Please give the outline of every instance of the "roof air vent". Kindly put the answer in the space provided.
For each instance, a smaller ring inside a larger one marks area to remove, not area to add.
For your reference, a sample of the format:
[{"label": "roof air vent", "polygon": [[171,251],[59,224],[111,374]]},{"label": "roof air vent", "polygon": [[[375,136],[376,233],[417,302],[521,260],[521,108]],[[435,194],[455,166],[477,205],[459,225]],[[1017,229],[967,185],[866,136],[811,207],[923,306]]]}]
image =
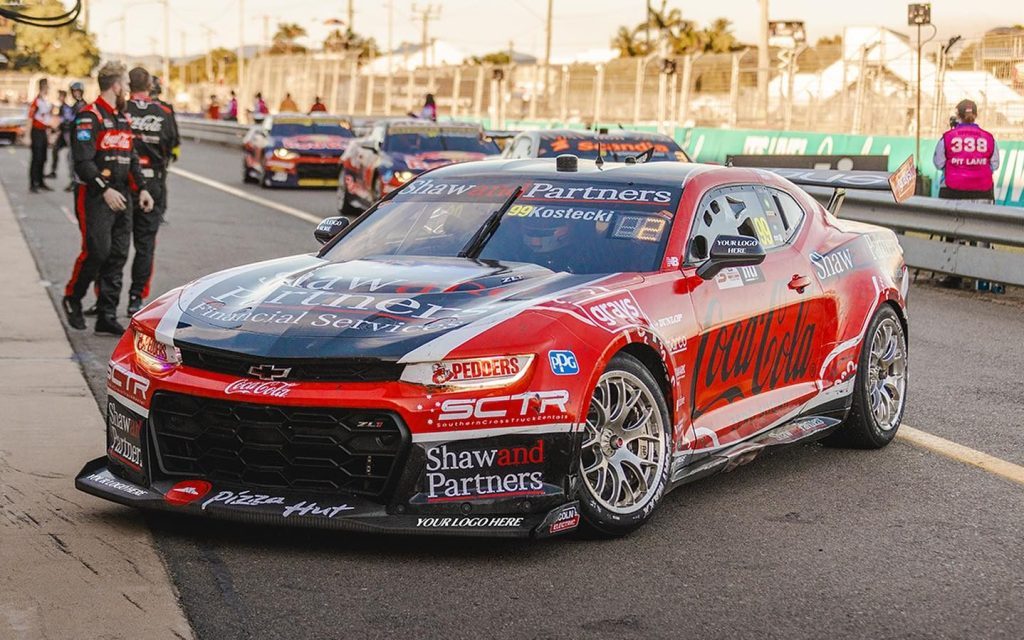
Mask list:
[{"label": "roof air vent", "polygon": [[570,154],[562,154],[557,156],[556,161],[556,169],[560,172],[576,172],[578,169],[578,160],[577,156]]}]

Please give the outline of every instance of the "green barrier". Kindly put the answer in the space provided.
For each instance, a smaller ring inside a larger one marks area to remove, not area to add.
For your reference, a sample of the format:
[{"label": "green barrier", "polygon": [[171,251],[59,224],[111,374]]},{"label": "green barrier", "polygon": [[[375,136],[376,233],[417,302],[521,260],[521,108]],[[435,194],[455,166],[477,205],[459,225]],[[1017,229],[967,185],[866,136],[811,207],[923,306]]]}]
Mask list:
[{"label": "green barrier", "polygon": [[[697,162],[724,163],[729,154],[821,155],[844,154],[859,155],[876,154],[889,156],[889,170],[894,170],[915,151],[915,141],[913,137],[875,136],[768,130],[733,130],[709,128],[675,128],[674,138]],[[1000,168],[994,175],[996,204],[1024,207],[1024,141],[997,141],[1001,156]],[[937,196],[939,188],[939,173],[931,162],[937,139],[924,137],[921,141],[921,172],[931,179],[932,196]],[[511,130],[546,129],[561,128],[586,129],[585,123],[544,120],[506,120],[505,128]],[[658,131],[655,125],[624,126],[630,130],[650,132]],[[611,132],[619,128],[619,123],[601,123],[598,128],[606,128]],[[483,118],[480,123],[486,128],[489,124],[489,119]]]}]

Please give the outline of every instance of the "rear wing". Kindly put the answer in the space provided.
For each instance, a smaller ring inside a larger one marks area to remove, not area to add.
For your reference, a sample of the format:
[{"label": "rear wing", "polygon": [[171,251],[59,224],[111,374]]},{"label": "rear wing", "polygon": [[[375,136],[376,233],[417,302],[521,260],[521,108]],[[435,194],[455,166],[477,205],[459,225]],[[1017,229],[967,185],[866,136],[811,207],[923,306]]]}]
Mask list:
[{"label": "rear wing", "polygon": [[768,168],[762,169],[779,175],[800,186],[821,187],[830,188],[834,190],[826,208],[835,215],[841,206],[846,194],[846,189],[884,191],[891,192],[896,202],[901,203],[914,194],[916,183],[916,171],[913,156],[909,156],[893,173],[880,171],[836,170],[823,170],[792,168]]}]

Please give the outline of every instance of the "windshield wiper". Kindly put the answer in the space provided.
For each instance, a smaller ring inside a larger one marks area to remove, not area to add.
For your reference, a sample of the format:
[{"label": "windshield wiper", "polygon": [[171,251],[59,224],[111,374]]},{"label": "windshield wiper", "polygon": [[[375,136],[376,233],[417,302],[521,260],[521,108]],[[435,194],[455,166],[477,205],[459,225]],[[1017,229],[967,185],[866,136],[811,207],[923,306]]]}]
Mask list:
[{"label": "windshield wiper", "polygon": [[523,187],[519,185],[499,208],[492,212],[484,223],[476,232],[470,240],[458,255],[460,257],[477,258],[484,247],[496,231],[501,222],[503,216],[523,191]]}]

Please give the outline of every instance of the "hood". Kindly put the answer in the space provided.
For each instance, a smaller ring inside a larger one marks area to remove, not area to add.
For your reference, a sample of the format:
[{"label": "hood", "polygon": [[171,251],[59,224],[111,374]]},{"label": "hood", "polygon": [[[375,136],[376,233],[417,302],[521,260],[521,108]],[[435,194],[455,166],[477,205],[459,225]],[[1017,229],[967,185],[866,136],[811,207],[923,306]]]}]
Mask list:
[{"label": "hood", "polygon": [[526,303],[593,280],[600,276],[557,273],[532,264],[487,262],[460,258],[382,257],[335,263],[309,254],[267,262],[210,276],[187,286],[176,302],[181,314],[174,332],[175,344],[200,346],[262,356],[286,358],[371,357],[395,360],[423,344],[464,325]]},{"label": "hood", "polygon": [[351,139],[342,136],[323,134],[302,134],[290,136],[284,136],[276,139],[279,146],[289,150],[301,153],[305,155],[324,155],[328,156],[339,155],[348,145]]},{"label": "hood", "polygon": [[455,151],[434,151],[417,154],[391,153],[395,169],[400,169],[402,164],[409,169],[422,171],[451,164],[486,159],[488,154],[475,152]]}]

